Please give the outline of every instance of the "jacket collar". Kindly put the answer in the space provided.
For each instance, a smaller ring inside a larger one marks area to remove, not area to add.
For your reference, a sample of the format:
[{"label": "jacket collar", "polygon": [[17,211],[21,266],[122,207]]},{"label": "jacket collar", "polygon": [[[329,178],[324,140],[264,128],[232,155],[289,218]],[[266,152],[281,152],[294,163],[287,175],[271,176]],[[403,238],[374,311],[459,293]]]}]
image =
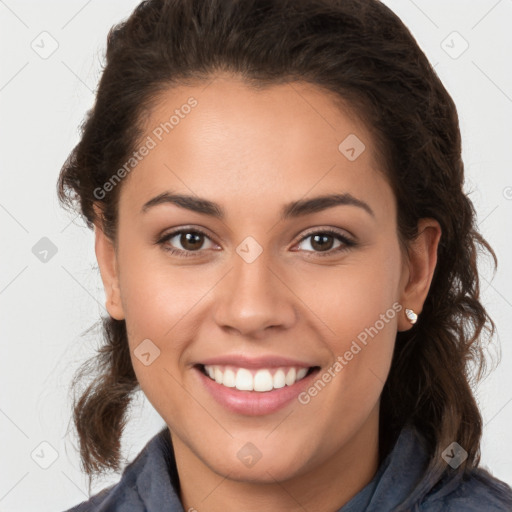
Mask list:
[{"label": "jacket collar", "polygon": [[[409,496],[420,481],[428,461],[427,449],[423,438],[415,428],[405,426],[402,430],[392,449],[383,462],[372,480],[337,512],[358,512],[364,510],[368,512],[380,512],[384,510],[394,510],[405,498]],[[171,512],[184,512],[179,496],[179,479],[169,429],[166,427],[151,439],[142,451],[127,469],[136,481],[136,489],[147,510],[167,510]],[[125,479],[130,479],[128,474]]]}]

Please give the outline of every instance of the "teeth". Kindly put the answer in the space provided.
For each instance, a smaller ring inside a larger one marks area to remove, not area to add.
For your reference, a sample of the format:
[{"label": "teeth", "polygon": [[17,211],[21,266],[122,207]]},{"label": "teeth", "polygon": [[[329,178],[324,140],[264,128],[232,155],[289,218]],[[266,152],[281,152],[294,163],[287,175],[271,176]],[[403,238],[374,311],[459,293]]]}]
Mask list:
[{"label": "teeth", "polygon": [[[240,368],[236,374],[235,387],[240,390],[245,390],[252,391],[254,385],[252,376],[249,370],[244,369]],[[222,384],[224,382],[219,382]]]},{"label": "teeth", "polygon": [[235,387],[236,383],[236,376],[234,371],[230,369],[228,369],[224,372],[223,377],[223,379],[222,383],[224,386],[231,387]]},{"label": "teeth", "polygon": [[276,369],[266,369],[252,370],[241,368],[213,365],[205,365],[204,369],[211,379],[222,385],[244,391],[250,391],[263,392],[284,387],[285,385],[290,386],[296,382],[304,378],[308,371],[308,368],[298,367],[283,367]]},{"label": "teeth", "polygon": [[286,375],[285,381],[286,385],[292,385],[296,380],[296,372],[295,368],[291,368]]},{"label": "teeth", "polygon": [[306,374],[308,370],[307,368],[302,368],[298,370],[296,376],[296,380],[301,380]]},{"label": "teeth", "polygon": [[285,372],[281,369],[280,369],[274,374],[273,379],[273,384],[274,388],[280,388],[284,387],[286,383],[285,380]]},{"label": "teeth", "polygon": [[271,374],[268,370],[259,370],[254,377],[254,389],[258,391],[269,391],[273,389],[273,378]]}]

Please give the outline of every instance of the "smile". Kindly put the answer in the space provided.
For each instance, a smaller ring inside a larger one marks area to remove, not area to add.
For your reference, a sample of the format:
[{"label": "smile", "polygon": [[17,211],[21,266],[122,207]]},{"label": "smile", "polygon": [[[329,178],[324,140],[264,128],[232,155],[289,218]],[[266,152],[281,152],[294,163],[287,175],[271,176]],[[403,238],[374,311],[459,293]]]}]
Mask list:
[{"label": "smile", "polygon": [[304,378],[314,368],[294,367],[296,366],[287,367],[252,369],[224,365],[202,365],[203,372],[217,383],[230,388],[235,388],[241,391],[246,391],[265,392],[281,388],[292,385]]},{"label": "smile", "polygon": [[258,416],[272,414],[293,403],[301,392],[311,385],[312,381],[320,371],[320,366],[309,367],[293,366],[263,367],[250,369],[231,365],[210,365],[196,364],[194,369],[201,386],[217,403],[227,410],[233,413],[249,416]]}]

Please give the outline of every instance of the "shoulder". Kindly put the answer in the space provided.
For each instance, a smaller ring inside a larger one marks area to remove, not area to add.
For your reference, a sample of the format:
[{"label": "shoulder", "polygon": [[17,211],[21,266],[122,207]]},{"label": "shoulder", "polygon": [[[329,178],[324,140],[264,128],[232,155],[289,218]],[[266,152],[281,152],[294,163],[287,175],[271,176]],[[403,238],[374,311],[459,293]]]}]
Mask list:
[{"label": "shoulder", "polygon": [[133,472],[133,465],[126,468],[119,482],[115,484],[105,488],[85,501],[64,512],[113,512],[119,510],[141,511],[146,510],[137,490],[136,481],[136,476]]},{"label": "shoulder", "polygon": [[425,498],[419,510],[423,512],[512,512],[512,488],[504,482],[496,478],[484,468],[479,467],[457,480],[442,480]]},{"label": "shoulder", "polygon": [[124,470],[118,483],[104,489],[84,502],[65,512],[145,512],[149,510],[165,510],[171,512],[183,512],[183,508],[179,498],[179,479],[176,466],[170,433],[166,426],[149,441],[133,461]]}]

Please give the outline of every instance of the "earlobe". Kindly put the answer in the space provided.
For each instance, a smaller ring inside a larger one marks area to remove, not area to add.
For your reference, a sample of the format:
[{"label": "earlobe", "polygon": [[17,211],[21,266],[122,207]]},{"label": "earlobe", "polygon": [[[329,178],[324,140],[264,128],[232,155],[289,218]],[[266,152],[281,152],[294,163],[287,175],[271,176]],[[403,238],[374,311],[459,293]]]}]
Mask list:
[{"label": "earlobe", "polygon": [[[405,331],[411,328],[421,317],[421,312],[430,288],[437,263],[437,251],[442,232],[440,225],[435,219],[427,218],[421,218],[418,223],[418,236],[409,244],[409,255],[407,263],[408,280],[402,291],[400,303],[402,304],[403,308],[398,324],[398,331]],[[406,314],[406,309],[411,310],[413,313]]]},{"label": "earlobe", "polygon": [[117,320],[124,320],[124,312],[122,307],[120,290],[119,285],[119,278],[115,247],[113,243],[104,233],[100,226],[96,224],[94,225],[95,237],[95,250],[106,297],[106,301],[105,305],[110,316]]}]

